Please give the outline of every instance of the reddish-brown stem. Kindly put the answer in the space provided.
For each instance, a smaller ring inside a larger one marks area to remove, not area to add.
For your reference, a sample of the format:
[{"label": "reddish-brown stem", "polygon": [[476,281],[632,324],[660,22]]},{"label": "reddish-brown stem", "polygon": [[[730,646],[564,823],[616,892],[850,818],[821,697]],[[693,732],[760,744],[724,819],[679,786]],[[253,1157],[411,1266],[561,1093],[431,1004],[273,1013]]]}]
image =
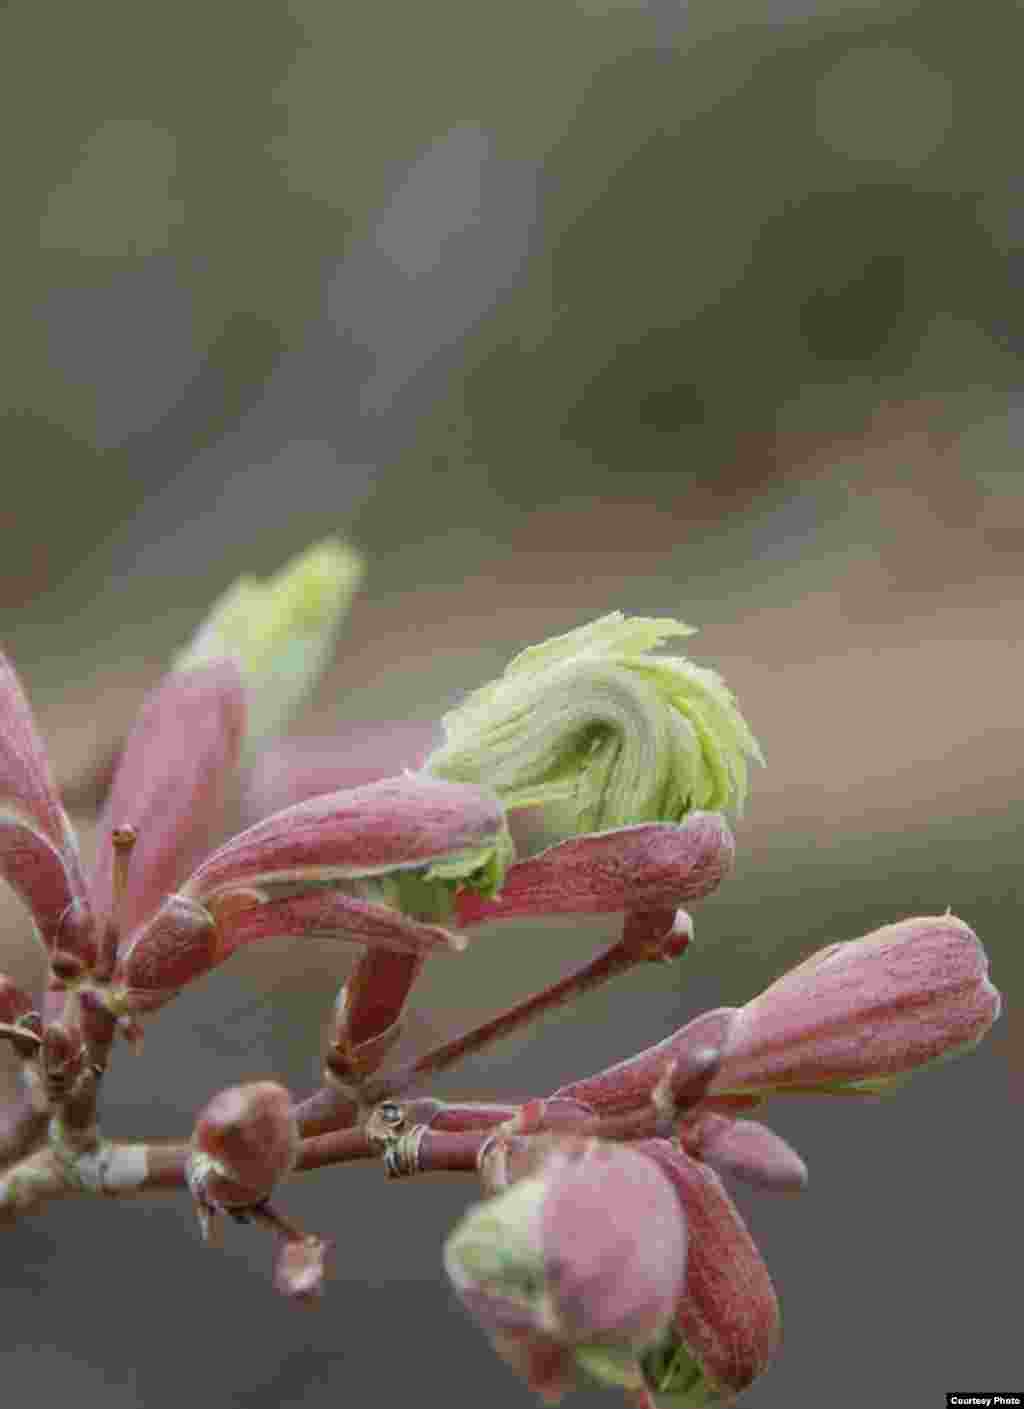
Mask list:
[{"label": "reddish-brown stem", "polygon": [[476,1173],[478,1169],[478,1159],[482,1147],[491,1137],[489,1133],[473,1132],[441,1132],[427,1129],[419,1139],[416,1153],[415,1172],[420,1174],[437,1173]]},{"label": "reddish-brown stem", "polygon": [[388,1097],[400,1096],[428,1077],[450,1068],[469,1054],[480,1051],[514,1031],[626,972],[641,962],[662,960],[664,955],[651,940],[647,927],[643,928],[643,942],[638,942],[636,929],[628,916],[624,935],[592,960],[551,985],[535,993],[484,1023],[437,1047],[391,1072],[386,1071],[365,1085],[365,1098],[373,1104]]},{"label": "reddish-brown stem", "polygon": [[351,1128],[359,1118],[359,1104],[348,1091],[326,1084],[295,1105],[293,1112],[301,1136],[310,1137],[333,1131]]},{"label": "reddish-brown stem", "polygon": [[363,1128],[358,1127],[335,1131],[303,1140],[295,1167],[295,1172],[304,1172],[332,1165],[377,1157],[380,1153],[379,1145],[370,1140]]}]

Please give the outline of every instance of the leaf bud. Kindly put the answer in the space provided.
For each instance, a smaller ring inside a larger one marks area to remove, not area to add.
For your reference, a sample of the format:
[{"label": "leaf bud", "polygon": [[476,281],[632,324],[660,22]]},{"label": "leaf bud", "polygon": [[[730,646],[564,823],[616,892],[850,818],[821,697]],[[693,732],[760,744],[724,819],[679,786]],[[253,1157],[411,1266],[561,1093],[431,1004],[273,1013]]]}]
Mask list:
[{"label": "leaf bud", "polygon": [[653,1163],[630,1148],[590,1139],[554,1139],[541,1147],[549,1152],[538,1169],[493,1198],[472,1208],[447,1240],[445,1266],[461,1298],[500,1352],[530,1379],[527,1367],[537,1355],[558,1370],[550,1393],[556,1394],[567,1363],[555,1353],[599,1344],[631,1356],[661,1338],[682,1288],[686,1263],[686,1223],[670,1184]]},{"label": "leaf bud", "polygon": [[263,1081],[227,1088],[213,1097],[200,1113],[194,1126],[188,1172],[189,1185],[197,1202],[208,1210],[243,1209],[267,1200],[277,1183],[291,1171],[297,1157],[299,1137],[289,1092],[275,1082]]}]

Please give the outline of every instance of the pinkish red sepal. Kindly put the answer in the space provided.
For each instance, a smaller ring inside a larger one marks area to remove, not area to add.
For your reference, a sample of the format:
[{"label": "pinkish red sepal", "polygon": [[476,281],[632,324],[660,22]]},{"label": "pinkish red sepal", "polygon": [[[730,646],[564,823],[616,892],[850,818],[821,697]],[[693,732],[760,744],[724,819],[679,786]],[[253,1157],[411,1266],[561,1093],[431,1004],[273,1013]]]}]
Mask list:
[{"label": "pinkish red sepal", "polygon": [[801,1192],[806,1186],[808,1178],[807,1167],[800,1155],[781,1137],[760,1122],[744,1119],[734,1119],[706,1110],[680,1126],[679,1136],[683,1149],[693,1157],[707,1163],[720,1174],[732,1176],[764,1192]]},{"label": "pinkish red sepal", "polygon": [[491,900],[466,891],[458,896],[457,915],[462,925],[531,915],[612,913],[630,911],[674,911],[678,904],[699,899],[713,892],[734,864],[734,844],[731,832],[719,813],[692,813],[682,824],[650,823],[574,837],[509,867],[500,893]]},{"label": "pinkish red sepal", "polygon": [[[29,705],[13,666],[0,653],[0,808],[12,807],[16,814],[27,820],[64,856],[77,881],[77,859],[75,842],[53,781],[47,757]],[[76,884],[76,894],[83,894],[82,888]]]},{"label": "pinkish red sepal", "polygon": [[114,990],[123,996],[123,1006],[135,1012],[153,1011],[171,999],[182,987],[207,973],[225,958],[218,929],[211,915],[204,907],[179,895],[171,895],[153,918],[136,935],[119,961],[113,977]]},{"label": "pinkish red sepal", "polygon": [[117,767],[111,792],[99,824],[97,861],[90,884],[96,913],[110,916],[113,905],[114,850],[110,843],[112,829],[129,824],[138,836],[128,865],[126,886],[115,916],[121,934],[126,940],[138,926],[151,917],[166,896],[176,890],[210,844],[221,822],[227,790],[237,767],[245,723],[244,687],[237,667],[227,660],[169,675],[146,700]]},{"label": "pinkish red sepal", "polygon": [[[312,893],[226,908],[214,901],[221,937],[221,960],[247,944],[266,938],[320,936],[411,955],[458,951],[465,947],[466,940],[441,926],[417,920],[389,906],[336,891],[319,890]],[[232,892],[225,892],[224,899],[230,899]]]},{"label": "pinkish red sepal", "polygon": [[435,952],[456,952],[467,941],[440,926],[415,920],[388,906],[335,891],[318,890],[302,895],[266,900],[258,891],[223,891],[210,902],[210,909],[180,894],[169,896],[161,910],[130,942],[115,971],[114,986],[123,993],[126,1006],[137,1012],[151,1011],[163,1005],[189,983],[198,980],[244,946],[268,938],[332,937],[405,962]]},{"label": "pinkish red sepal", "polygon": [[907,919],[849,943],[830,946],[790,971],[742,1009],[729,1030],[720,1070],[712,1085],[712,1095],[734,1091],[841,1088],[848,1083],[886,1081],[979,1041],[999,1015],[1000,996],[988,979],[986,954],[971,930],[954,916]]},{"label": "pinkish red sepal", "polygon": [[428,865],[431,861],[486,846],[499,837],[504,825],[503,809],[494,795],[473,785],[448,783],[420,774],[389,778],[359,788],[312,799],[280,812],[240,834],[209,857],[188,882],[187,893],[201,901],[230,888],[275,880],[288,883],[378,875],[394,870]]},{"label": "pinkish red sepal", "polygon": [[[76,840],[53,783],[49,764],[28,703],[12,665],[0,653],[0,873],[27,905],[45,945],[52,950],[60,938],[63,947],[89,963],[92,926]],[[65,917],[72,917],[63,934],[60,926]]]},{"label": "pinkish red sepal", "polygon": [[[65,855],[40,832],[9,812],[0,814],[0,873],[30,911],[37,930],[46,949],[52,952],[60,942],[62,949],[83,941],[91,927],[76,923],[72,917],[86,907],[76,893],[74,876],[69,870]],[[70,919],[65,934],[64,918]]]},{"label": "pinkish red sepal", "polygon": [[705,1165],[693,1160],[672,1141],[648,1140],[634,1147],[656,1162],[673,1185],[689,1227],[689,1247],[686,1284],[672,1317],[672,1329],[703,1369],[706,1380],[726,1398],[747,1387],[768,1366],[781,1340],[778,1303],[769,1273],[741,1217],[717,1175]]},{"label": "pinkish red sepal", "polygon": [[739,1009],[719,1008],[701,1015],[661,1042],[592,1076],[564,1085],[552,1094],[556,1097],[567,1097],[587,1105],[601,1115],[641,1111],[650,1104],[656,1087],[674,1063],[687,1060],[695,1053],[720,1048]]}]

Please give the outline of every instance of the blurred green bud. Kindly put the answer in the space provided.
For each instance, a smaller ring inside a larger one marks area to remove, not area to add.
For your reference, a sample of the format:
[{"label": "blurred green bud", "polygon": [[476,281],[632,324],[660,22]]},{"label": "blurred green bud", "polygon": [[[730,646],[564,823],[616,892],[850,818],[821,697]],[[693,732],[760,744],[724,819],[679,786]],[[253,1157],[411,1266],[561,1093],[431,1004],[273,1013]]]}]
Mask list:
[{"label": "blurred green bud", "polygon": [[569,1140],[539,1149],[540,1169],[468,1212],[446,1243],[445,1266],[461,1300],[485,1331],[500,1354],[537,1390],[553,1400],[573,1382],[577,1365],[608,1381],[608,1366],[619,1384],[624,1373],[638,1389],[642,1382],[637,1356],[663,1340],[684,1285],[687,1235],[685,1217],[671,1184],[656,1164],[628,1148],[591,1139]]},{"label": "blurred green bud", "polygon": [[598,831],[648,821],[677,822],[692,810],[741,809],[747,792],[749,758],[763,763],[761,752],[730,691],[716,673],[681,656],[653,656],[652,651],[670,638],[691,635],[694,629],[670,619],[627,618],[617,612],[518,654],[498,680],[476,691],[443,719],[446,740],[427,761],[427,770],[448,780],[481,783],[493,788],[509,808],[540,806],[549,808],[559,829],[572,832]]},{"label": "blurred green bud", "polygon": [[175,659],[174,670],[185,671],[225,658],[236,662],[247,687],[248,723],[245,748],[249,751],[282,731],[317,681],[329,660],[337,630],[363,575],[363,560],[353,549],[333,538],[306,549],[265,582],[244,575],[218,600],[188,647]]}]

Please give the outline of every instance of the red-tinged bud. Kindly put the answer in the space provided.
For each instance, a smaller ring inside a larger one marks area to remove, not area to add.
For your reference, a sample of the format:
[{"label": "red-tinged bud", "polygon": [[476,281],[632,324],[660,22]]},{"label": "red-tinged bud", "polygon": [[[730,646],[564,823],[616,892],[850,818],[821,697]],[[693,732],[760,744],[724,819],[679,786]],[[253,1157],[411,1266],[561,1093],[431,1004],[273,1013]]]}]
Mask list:
[{"label": "red-tinged bud", "polygon": [[731,832],[721,814],[694,812],[681,823],[647,823],[573,837],[509,868],[501,891],[492,900],[466,893],[460,897],[457,913],[461,924],[471,924],[533,915],[614,913],[632,911],[664,911],[713,893],[733,865],[735,848]]},{"label": "red-tinged bud", "polygon": [[335,938],[367,947],[412,955],[461,952],[469,941],[439,925],[412,918],[390,904],[337,890],[322,890],[237,906],[231,904],[238,892],[223,892],[210,902],[221,937],[220,960],[242,947],[268,937],[314,937]]},{"label": "red-tinged bud", "polygon": [[[244,690],[238,670],[230,661],[220,662],[169,675],[146,700],[121,757],[98,831],[100,842],[91,890],[98,915],[113,916],[126,939],[155,912],[166,895],[176,890],[210,844],[213,834],[221,826],[226,790],[237,766],[245,720]],[[107,838],[124,829],[128,823],[136,836],[128,865]],[[124,868],[124,885],[118,883],[118,868]]]},{"label": "red-tinged bud", "polygon": [[302,1303],[312,1303],[321,1295],[326,1277],[326,1263],[334,1245],[329,1241],[311,1235],[304,1237],[286,1238],[281,1241],[276,1252],[274,1270],[274,1285],[279,1292],[291,1300]]},{"label": "red-tinged bud", "polygon": [[744,1119],[734,1119],[707,1110],[681,1127],[679,1135],[682,1146],[691,1156],[708,1164],[720,1174],[727,1174],[765,1192],[800,1192],[806,1187],[808,1176],[807,1168],[802,1158],[786,1141],[760,1122]]},{"label": "red-tinged bud", "polygon": [[204,902],[221,892],[244,886],[320,884],[465,861],[467,866],[485,867],[495,852],[507,853],[507,830],[502,807],[492,793],[475,785],[451,784],[423,775],[402,775],[352,790],[310,799],[249,828],[210,856],[189,880],[185,893]]},{"label": "red-tinged bud", "polygon": [[221,961],[221,939],[213,917],[203,906],[180,895],[171,895],[152,920],[136,935],[117,967],[113,982],[114,1003],[119,1011],[146,1012],[155,1010],[171,999],[182,987],[207,973]]},{"label": "red-tinged bud", "polygon": [[641,1358],[647,1388],[657,1396],[657,1402],[680,1409],[729,1402],[765,1370],[777,1349],[781,1335],[778,1303],[768,1271],[747,1229],[718,1176],[705,1165],[692,1160],[673,1142],[651,1139],[635,1147],[658,1165],[671,1182],[687,1221],[690,1237],[686,1284],[675,1308],[667,1338]]},{"label": "red-tinged bud", "polygon": [[712,1054],[722,1047],[738,1009],[719,1008],[701,1015],[661,1042],[593,1076],[567,1084],[552,1094],[556,1097],[566,1097],[582,1103],[601,1115],[618,1115],[643,1110],[651,1103],[656,1088],[674,1066],[679,1081],[693,1075],[698,1085],[702,1082]]},{"label": "red-tinged bud", "polygon": [[51,953],[57,946],[90,962],[95,951],[91,946],[91,922],[79,886],[76,863],[72,863],[68,852],[62,850],[26,820],[7,809],[0,813],[0,875],[12,888],[29,910],[42,943]]},{"label": "red-tinged bud", "polygon": [[[503,1355],[532,1381],[542,1378],[553,1396],[566,1387],[567,1360],[558,1350],[576,1353],[596,1343],[632,1359],[662,1336],[680,1294],[686,1268],[686,1223],[670,1184],[653,1163],[630,1148],[592,1140],[543,1140],[540,1166],[499,1195],[473,1208],[449,1238],[445,1253],[446,1268],[461,1298]],[[554,1366],[550,1382],[529,1370],[533,1354]]]},{"label": "red-tinged bud", "polygon": [[799,1091],[880,1091],[917,1068],[974,1046],[986,1034],[1000,1012],[1000,995],[989,981],[986,954],[972,931],[954,916],[908,919],[848,943],[835,944],[810,957],[745,1006],[730,1027],[719,1072],[712,1084],[711,1094]]},{"label": "red-tinged bud", "polygon": [[16,673],[4,656],[0,653],[0,795],[6,812],[10,812],[33,831],[46,838],[64,859],[72,876],[72,889],[77,896],[84,895],[79,873],[76,842],[53,781],[47,757],[30,708]]},{"label": "red-tinged bud", "polygon": [[286,1089],[274,1082],[264,1081],[228,1088],[215,1095],[198,1116],[194,1129],[188,1172],[189,1184],[197,1203],[208,1211],[249,1208],[267,1199],[277,1183],[291,1171],[297,1155],[299,1139],[290,1096]]}]

